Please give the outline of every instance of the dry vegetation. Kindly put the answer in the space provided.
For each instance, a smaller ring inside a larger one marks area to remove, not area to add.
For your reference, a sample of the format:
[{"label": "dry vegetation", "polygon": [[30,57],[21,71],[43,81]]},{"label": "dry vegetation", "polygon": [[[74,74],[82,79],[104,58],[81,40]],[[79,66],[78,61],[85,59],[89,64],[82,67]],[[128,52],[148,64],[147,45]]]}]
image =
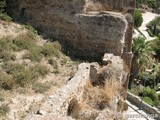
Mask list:
[{"label": "dry vegetation", "polygon": [[[73,99],[70,103],[70,105],[68,111],[68,115],[69,115],[78,120],[95,120],[98,115],[100,111],[107,110],[108,108],[112,108],[113,102],[115,106],[115,102],[116,98],[122,91],[122,87],[121,83],[117,81],[114,78],[110,78],[105,80],[105,83],[102,87],[101,85],[95,86],[94,84],[94,87],[90,81],[88,81],[84,89],[83,99],[82,103],[77,103],[79,102],[75,99]],[[127,110],[128,108],[128,104],[121,99],[120,99],[117,104],[117,111],[122,112]],[[113,112],[115,112],[114,109]],[[113,117],[112,118],[113,120]]]},{"label": "dry vegetation", "polygon": [[[1,100],[0,109],[0,119],[11,119],[16,116],[17,119],[21,119],[25,116],[30,112],[30,106],[32,106],[33,102],[35,107],[39,105],[43,100],[47,96],[54,93],[56,89],[57,89],[67,83],[68,79],[73,76],[77,68],[77,62],[72,61],[69,57],[64,55],[61,50],[61,46],[58,41],[47,40],[43,40],[43,38],[37,35],[37,31],[33,27],[29,25],[22,26],[11,22],[6,24],[2,22],[4,24],[0,24],[0,30],[4,33],[3,37],[0,35],[0,102]],[[14,25],[14,30],[13,28]]]}]

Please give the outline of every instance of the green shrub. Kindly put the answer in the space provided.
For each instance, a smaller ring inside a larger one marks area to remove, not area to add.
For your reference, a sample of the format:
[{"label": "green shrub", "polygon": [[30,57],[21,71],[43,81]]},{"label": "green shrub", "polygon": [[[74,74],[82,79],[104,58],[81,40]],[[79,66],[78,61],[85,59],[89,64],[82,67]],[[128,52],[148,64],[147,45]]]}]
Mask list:
[{"label": "green shrub", "polygon": [[0,13],[0,19],[3,20],[7,22],[11,22],[12,20],[12,18],[11,17],[6,14],[8,13]]},{"label": "green shrub", "polygon": [[24,49],[28,49],[27,50],[31,48],[32,47],[34,47],[35,42],[34,44],[35,40],[26,34],[22,34],[18,36],[13,40],[13,45],[10,47],[15,51],[19,51]]},{"label": "green shrub", "polygon": [[3,102],[4,100],[4,95],[0,93],[0,102]]},{"label": "green shrub", "polygon": [[23,57],[25,59],[30,59],[32,61],[40,62],[42,60],[43,56],[41,53],[41,48],[37,46],[35,46],[35,47],[30,49],[28,53],[24,54]]},{"label": "green shrub", "polygon": [[59,74],[60,73],[59,69],[54,69],[56,70],[53,70],[54,75],[55,74]]},{"label": "green shrub", "polygon": [[156,0],[136,0],[136,5],[138,9],[142,4],[144,4],[151,8],[155,9],[157,5],[156,2]]},{"label": "green shrub", "polygon": [[54,69],[58,69],[58,65],[56,60],[52,58],[50,58],[49,60],[48,58],[48,63],[54,67]]},{"label": "green shrub", "polygon": [[8,51],[12,48],[10,47],[12,44],[12,40],[10,40],[10,39],[6,37],[7,38],[0,38],[0,50],[1,52],[5,50],[6,51]]},{"label": "green shrub", "polygon": [[138,28],[142,25],[143,21],[143,19],[142,14],[140,10],[135,10],[135,21],[134,25],[137,29]]},{"label": "green shrub", "polygon": [[13,89],[14,85],[15,84],[12,76],[6,76],[3,80],[3,82],[2,80],[0,84],[2,89],[9,90]]},{"label": "green shrub", "polygon": [[156,0],[146,0],[148,7],[155,9],[156,7]]},{"label": "green shrub", "polygon": [[6,51],[2,51],[1,53],[0,51],[0,60],[3,59],[1,60],[6,62],[11,60],[15,60],[16,58],[16,56],[10,52]]},{"label": "green shrub", "polygon": [[47,74],[48,74],[49,70],[46,66],[42,65],[37,65],[33,67],[32,66],[31,70],[35,75],[36,73],[38,77],[39,76],[40,78],[40,76],[43,77]]},{"label": "green shrub", "polygon": [[9,111],[9,106],[6,104],[2,104],[0,107],[0,116],[2,116],[6,115]]},{"label": "green shrub", "polygon": [[2,67],[6,73],[7,72],[9,74],[13,74],[21,71],[24,70],[24,66],[23,65],[18,63],[7,62],[3,64]]},{"label": "green shrub", "polygon": [[60,43],[57,41],[56,41],[52,42],[52,43],[55,49],[58,49],[56,50],[61,51],[62,48]]},{"label": "green shrub", "polygon": [[31,32],[28,34],[32,34],[32,33],[37,35],[38,33],[36,29],[31,25],[27,24],[28,25],[24,25],[26,29],[27,29]]},{"label": "green shrub", "polygon": [[66,65],[68,60],[67,59],[66,57],[63,57],[61,61],[60,60],[61,64],[62,65]]},{"label": "green shrub", "polygon": [[152,99],[148,97],[144,97],[144,101],[149,104],[149,105],[154,106],[154,103]]},{"label": "green shrub", "polygon": [[9,74],[13,74],[15,72],[19,72],[24,69],[24,66],[23,65],[18,63],[7,62],[3,64],[2,67],[5,71],[6,72]]},{"label": "green shrub", "polygon": [[[157,17],[151,21],[147,24],[147,28],[150,30],[153,35],[158,35],[159,32],[160,34],[160,27],[159,29],[160,23],[160,17]],[[150,33],[149,32],[149,34],[150,34]]]},{"label": "green shrub", "polygon": [[54,55],[58,57],[59,55],[59,51],[56,47],[55,48],[53,44],[45,44],[42,48],[42,49],[41,53],[45,56],[51,57],[50,56]]},{"label": "green shrub", "polygon": [[7,74],[2,70],[0,68],[0,88],[4,89],[9,90],[13,88],[14,82],[12,78],[13,77]]},{"label": "green shrub", "polygon": [[41,83],[36,82],[32,87],[32,88],[35,92],[42,93],[46,92],[49,88],[50,90],[51,84],[49,82]]},{"label": "green shrub", "polygon": [[5,7],[6,7],[6,0],[1,0],[0,3],[0,13],[2,13],[3,12]]},{"label": "green shrub", "polygon": [[154,37],[154,36],[151,30],[149,29],[147,29],[148,34],[152,37]]},{"label": "green shrub", "polygon": [[16,83],[16,85],[18,85],[22,87],[25,87],[30,84],[33,80],[32,76],[33,78],[32,74],[35,74],[33,73],[28,70],[24,70],[19,72],[18,72],[13,75]]},{"label": "green shrub", "polygon": [[[147,98],[148,101],[147,101],[147,103],[149,103],[150,105],[152,105],[152,106],[157,106],[160,105],[160,100],[158,95],[154,89],[151,89],[152,88],[146,87],[143,91],[142,93],[144,98],[146,97],[149,97]],[[148,98],[150,98],[151,100],[148,100]],[[151,101],[152,100],[152,102]],[[145,101],[146,102],[146,101]]]},{"label": "green shrub", "polygon": [[150,88],[151,87],[147,87],[145,88],[144,88],[143,92],[143,96],[151,98],[153,101],[156,101],[158,97],[155,90]]}]

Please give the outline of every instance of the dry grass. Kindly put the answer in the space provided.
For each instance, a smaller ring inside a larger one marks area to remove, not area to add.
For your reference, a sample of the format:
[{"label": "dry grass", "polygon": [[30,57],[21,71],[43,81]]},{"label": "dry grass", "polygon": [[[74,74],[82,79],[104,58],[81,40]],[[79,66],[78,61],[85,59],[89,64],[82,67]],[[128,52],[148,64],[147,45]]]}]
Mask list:
[{"label": "dry grass", "polygon": [[105,11],[106,9],[104,5],[99,3],[97,3],[89,2],[86,6],[85,10],[87,11],[85,12],[98,11]]},{"label": "dry grass", "polygon": [[120,82],[116,81],[113,77],[112,79],[109,79],[105,81],[105,84],[104,89],[106,97],[109,99],[109,102],[113,101],[115,98],[115,97],[118,93],[118,92],[122,90],[122,86]]}]

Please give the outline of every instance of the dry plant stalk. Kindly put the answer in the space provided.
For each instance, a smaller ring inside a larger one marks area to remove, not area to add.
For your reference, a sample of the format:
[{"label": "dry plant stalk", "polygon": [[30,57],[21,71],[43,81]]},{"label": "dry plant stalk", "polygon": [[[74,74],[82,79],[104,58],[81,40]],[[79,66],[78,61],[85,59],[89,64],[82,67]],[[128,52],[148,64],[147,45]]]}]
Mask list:
[{"label": "dry plant stalk", "polygon": [[109,102],[113,101],[115,98],[115,97],[118,93],[119,92],[122,90],[122,86],[120,82],[118,81],[115,80],[117,79],[111,78],[107,80],[105,80],[105,84],[104,89],[106,97],[109,98]]}]

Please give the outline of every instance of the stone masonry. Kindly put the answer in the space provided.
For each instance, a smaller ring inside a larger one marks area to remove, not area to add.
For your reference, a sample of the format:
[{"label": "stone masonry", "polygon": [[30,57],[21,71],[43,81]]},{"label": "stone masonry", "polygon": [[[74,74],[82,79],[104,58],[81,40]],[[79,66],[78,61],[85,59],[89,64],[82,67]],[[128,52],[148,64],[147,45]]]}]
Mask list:
[{"label": "stone masonry", "polygon": [[[102,67],[102,72],[104,68],[104,74],[99,70],[100,66],[98,64],[94,65],[84,63],[80,65],[77,73],[73,79],[72,79],[64,86],[53,95],[49,97],[37,112],[37,114],[27,116],[26,119],[29,120],[31,119],[36,120],[52,120],[56,119],[67,120],[73,119],[67,115],[69,105],[73,98],[77,100],[78,103],[80,103],[82,99],[82,95],[84,90],[84,86],[90,78],[93,82],[99,81],[99,77],[102,80],[107,78],[109,74],[113,74],[115,76],[116,80],[121,82],[123,87],[122,93],[117,96],[117,101],[115,101],[113,117],[119,114],[118,111],[116,111],[118,99],[122,98],[122,100],[126,100],[128,80],[130,69],[132,56],[131,49],[133,26],[134,18],[135,0],[6,0],[9,6],[8,8],[11,14],[16,20],[31,24],[43,32],[44,36],[48,36],[54,39],[58,39],[65,47],[69,52],[69,54],[79,57],[88,58],[100,59],[105,54],[103,62],[106,66]],[[97,120],[103,120],[99,114]],[[107,66],[112,63],[112,68]],[[102,112],[102,117],[105,119]]]},{"label": "stone masonry", "polygon": [[80,57],[87,58],[100,58],[106,53],[112,53],[122,57],[130,69],[131,58],[132,56],[131,51],[131,47],[133,24],[133,17],[135,6],[135,0],[7,0],[9,5],[10,13],[15,19],[24,21],[29,23],[36,27],[47,35],[53,38],[57,38],[65,45],[66,49],[68,49],[70,54]]}]

